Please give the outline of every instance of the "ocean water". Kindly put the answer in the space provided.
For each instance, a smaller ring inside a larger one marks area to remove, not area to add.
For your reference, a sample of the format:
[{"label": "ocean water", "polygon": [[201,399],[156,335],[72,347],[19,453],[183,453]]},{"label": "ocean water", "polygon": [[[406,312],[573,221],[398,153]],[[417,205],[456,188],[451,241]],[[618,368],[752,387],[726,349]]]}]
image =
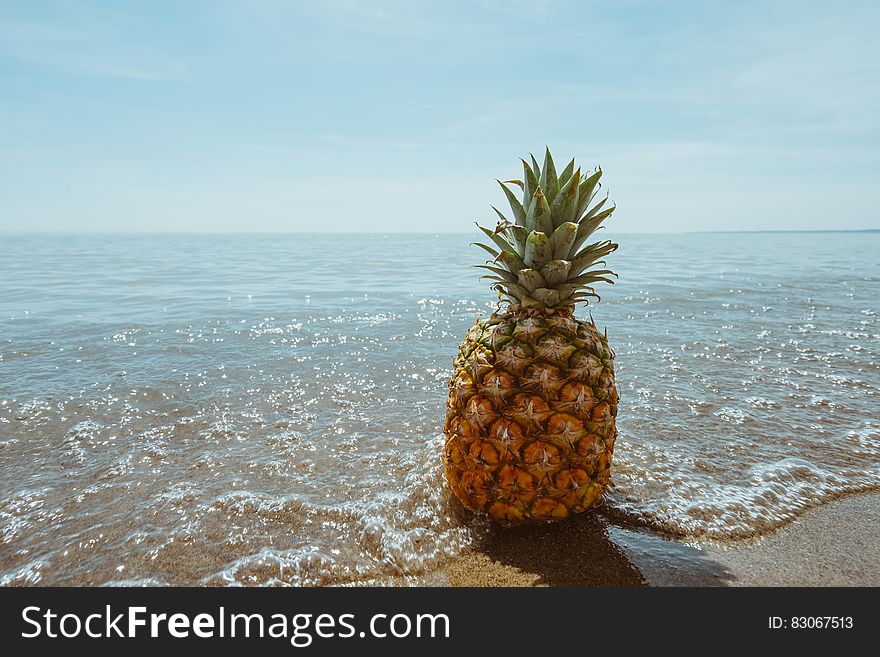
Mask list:
[{"label": "ocean water", "polygon": [[[379,583],[399,575],[418,581],[467,547],[485,527],[449,498],[441,473],[442,424],[448,374],[457,345],[478,315],[492,312],[494,297],[471,264],[481,259],[467,235],[0,236],[0,584],[280,584],[303,585]],[[621,249],[611,257],[620,279],[590,311],[615,348],[621,397],[612,489],[601,512],[671,535],[720,540],[763,533],[838,495],[880,487],[880,285],[880,234],[776,234],[619,235]]]}]

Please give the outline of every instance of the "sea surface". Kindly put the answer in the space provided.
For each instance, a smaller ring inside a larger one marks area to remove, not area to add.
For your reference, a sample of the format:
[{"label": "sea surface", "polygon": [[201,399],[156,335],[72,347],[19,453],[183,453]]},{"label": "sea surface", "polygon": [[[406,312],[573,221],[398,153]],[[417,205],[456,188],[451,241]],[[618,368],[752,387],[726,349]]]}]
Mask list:
[{"label": "sea surface", "polygon": [[[470,265],[482,260],[469,235],[273,235],[49,236],[0,234],[0,584],[214,584],[273,585],[375,584],[402,577],[416,583],[470,545],[486,527],[449,498],[441,472],[442,420],[452,358],[468,327],[495,307],[494,295]],[[621,397],[612,490],[601,513],[670,535],[696,540],[721,540],[763,533],[838,495],[880,488],[880,233],[750,234],[617,235],[622,248],[609,259],[620,278],[596,306],[578,308],[580,318],[591,314],[615,348]]]}]

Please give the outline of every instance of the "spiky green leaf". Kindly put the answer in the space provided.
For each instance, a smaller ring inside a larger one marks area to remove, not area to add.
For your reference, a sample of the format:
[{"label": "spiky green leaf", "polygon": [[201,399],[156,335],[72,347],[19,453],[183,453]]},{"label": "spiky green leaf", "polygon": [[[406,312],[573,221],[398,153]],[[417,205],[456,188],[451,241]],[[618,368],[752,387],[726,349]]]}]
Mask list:
[{"label": "spiky green leaf", "polygon": [[570,177],[560,189],[552,204],[553,221],[556,226],[569,222],[575,221],[578,201],[580,174],[580,169]]},{"label": "spiky green leaf", "polygon": [[542,188],[538,187],[536,191],[526,219],[526,227],[531,226],[530,230],[536,230],[551,235],[554,231],[552,211],[546,197],[543,192]]},{"label": "spiky green leaf", "polygon": [[553,252],[553,257],[559,259],[568,259],[578,231],[578,225],[572,222],[567,222],[562,224],[554,231],[551,239]]},{"label": "spiky green leaf", "polygon": [[513,213],[515,224],[523,226],[525,225],[525,217],[526,213],[524,207],[510,190],[501,180],[497,181],[503,190]]},{"label": "spiky green leaf", "polygon": [[491,230],[481,226],[477,225],[480,230],[487,236],[503,251],[508,251],[516,254],[516,248],[504,237],[502,233]]},{"label": "spiky green leaf", "polygon": [[559,190],[559,185],[556,170],[549,147],[545,151],[544,165],[539,178],[539,185],[550,203],[553,201]]},{"label": "spiky green leaf", "polygon": [[537,176],[526,160],[522,159],[524,173],[523,186],[523,200],[522,204],[525,209],[528,209],[538,185]]},{"label": "spiky green leaf", "polygon": [[608,277],[592,275],[591,273],[587,273],[568,280],[568,284],[581,286],[597,282],[604,282],[614,284],[614,280]]},{"label": "spiky green leaf", "polygon": [[560,292],[563,298],[568,297],[577,298],[581,297],[598,296],[595,291],[596,290],[588,285],[565,284],[557,288]]},{"label": "spiky green leaf", "polygon": [[590,291],[581,291],[574,293],[567,298],[574,302],[581,302],[581,301],[589,303],[589,298],[594,298],[599,302],[601,298],[594,290],[590,289]]},{"label": "spiky green leaf", "polygon": [[562,259],[554,259],[549,262],[540,270],[549,287],[555,287],[565,282],[567,278],[571,265],[570,261]]},{"label": "spiky green leaf", "polygon": [[473,242],[469,245],[477,246],[487,251],[493,258],[498,258],[499,252],[488,246],[484,244],[477,242]]},{"label": "spiky green leaf", "polygon": [[580,248],[583,243],[599,228],[601,223],[613,213],[617,206],[607,209],[586,221],[582,221],[579,225],[577,238],[573,247],[573,252]]},{"label": "spiky green leaf", "polygon": [[550,248],[549,239],[546,233],[537,231],[532,231],[527,237],[525,254],[523,261],[526,266],[539,269],[552,259],[552,253]]},{"label": "spiky green leaf", "polygon": [[571,276],[577,276],[583,272],[601,258],[603,258],[618,248],[617,244],[607,240],[606,241],[594,243],[577,254],[572,260],[572,265],[569,274]]},{"label": "spiky green leaf", "polygon": [[507,282],[517,282],[517,276],[511,272],[505,269],[491,265],[486,264],[484,265],[475,265],[475,267],[485,269],[494,273],[501,277],[501,279]]},{"label": "spiky green leaf", "polygon": [[582,181],[579,186],[579,200],[576,214],[576,218],[580,219],[586,210],[593,197],[602,174],[601,167],[595,172]]},{"label": "spiky green leaf", "polygon": [[517,282],[531,292],[537,288],[546,286],[546,282],[539,272],[531,268],[521,269],[517,276]]},{"label": "spiky green leaf", "polygon": [[501,222],[505,224],[510,224],[511,222],[506,218],[504,214],[499,211],[494,205],[490,205],[490,206],[495,212],[499,218]]},{"label": "spiky green leaf", "polygon": [[508,251],[504,251],[496,255],[495,262],[501,265],[509,271],[516,274],[526,266],[522,258],[518,255]]},{"label": "spiky green leaf", "polygon": [[569,180],[573,173],[575,168],[575,160],[574,158],[568,163],[559,176],[559,184],[561,189],[564,184]]},{"label": "spiky green leaf", "polygon": [[554,289],[544,288],[537,288],[529,295],[546,307],[553,307],[559,304],[560,298],[560,292]]},{"label": "spiky green leaf", "polygon": [[598,214],[605,204],[609,199],[609,194],[605,194],[607,195],[580,218],[579,222],[584,222],[588,221],[592,218]]},{"label": "spiky green leaf", "polygon": [[524,255],[526,242],[529,231],[525,227],[516,225],[509,225],[506,232],[510,234],[516,247],[517,254],[521,257]]},{"label": "spiky green leaf", "polygon": [[528,296],[529,292],[522,286],[516,283],[506,283],[496,283],[493,288],[518,300]]}]

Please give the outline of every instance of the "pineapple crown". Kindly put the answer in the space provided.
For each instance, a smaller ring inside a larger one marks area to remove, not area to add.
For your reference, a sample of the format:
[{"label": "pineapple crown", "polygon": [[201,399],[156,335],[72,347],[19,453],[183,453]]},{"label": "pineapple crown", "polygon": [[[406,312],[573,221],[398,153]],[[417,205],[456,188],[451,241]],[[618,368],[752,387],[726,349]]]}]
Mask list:
[{"label": "pineapple crown", "polygon": [[[597,282],[613,283],[617,275],[609,269],[600,269],[607,264],[602,258],[616,250],[619,245],[608,240],[602,240],[583,246],[615,209],[615,205],[602,210],[608,200],[608,195],[590,207],[600,187],[601,167],[584,177],[573,159],[558,176],[550,151],[547,147],[542,169],[531,155],[531,164],[523,159],[523,180],[498,181],[506,196],[514,218],[513,223],[492,205],[500,220],[494,230],[476,225],[494,244],[473,243],[488,252],[494,259],[477,266],[492,272],[482,277],[495,281],[492,287],[503,297],[523,308],[541,309],[573,306],[578,301],[588,301],[590,297],[600,298],[591,285]],[[510,188],[513,184],[522,190],[522,202]]]}]

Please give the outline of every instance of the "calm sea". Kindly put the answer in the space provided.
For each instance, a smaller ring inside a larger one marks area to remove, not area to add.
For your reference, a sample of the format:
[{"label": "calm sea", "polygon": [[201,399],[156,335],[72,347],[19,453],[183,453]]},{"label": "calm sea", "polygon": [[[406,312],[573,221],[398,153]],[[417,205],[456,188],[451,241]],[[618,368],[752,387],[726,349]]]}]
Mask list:
[{"label": "calm sea", "polygon": [[[452,357],[468,326],[493,308],[493,295],[470,266],[481,258],[466,235],[4,236],[0,237],[0,584],[324,584],[381,582],[394,575],[424,576],[466,547],[482,528],[448,498],[441,474],[441,426]],[[621,235],[613,264],[621,279],[591,311],[617,351],[621,399],[612,491],[603,512],[670,534],[719,540],[764,532],[835,496],[880,487],[880,294],[880,234],[770,234]]]}]

